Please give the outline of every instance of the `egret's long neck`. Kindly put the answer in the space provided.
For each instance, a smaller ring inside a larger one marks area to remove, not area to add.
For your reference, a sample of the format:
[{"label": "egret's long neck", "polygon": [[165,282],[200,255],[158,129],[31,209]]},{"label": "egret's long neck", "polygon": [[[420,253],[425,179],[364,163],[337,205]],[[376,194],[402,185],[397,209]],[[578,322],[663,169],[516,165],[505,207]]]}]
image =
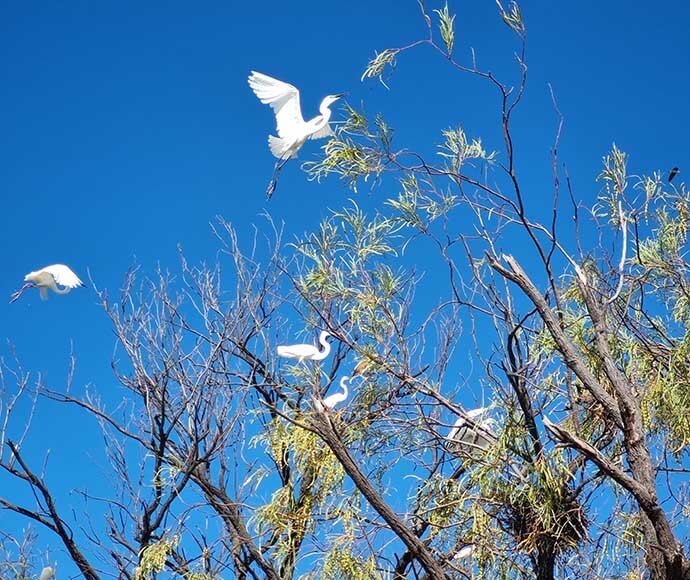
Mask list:
[{"label": "egret's long neck", "polygon": [[331,116],[331,111],[329,107],[329,103],[325,101],[323,101],[320,106],[319,110],[323,118],[326,123],[328,122]]},{"label": "egret's long neck", "polygon": [[322,358],[324,358],[329,355],[330,349],[330,345],[327,341],[327,335],[322,335],[319,341],[321,345],[324,349],[319,353]]},{"label": "egret's long neck", "polygon": [[65,287],[61,288],[56,284],[55,284],[52,289],[58,294],[66,294],[70,292],[72,288],[68,287]]}]

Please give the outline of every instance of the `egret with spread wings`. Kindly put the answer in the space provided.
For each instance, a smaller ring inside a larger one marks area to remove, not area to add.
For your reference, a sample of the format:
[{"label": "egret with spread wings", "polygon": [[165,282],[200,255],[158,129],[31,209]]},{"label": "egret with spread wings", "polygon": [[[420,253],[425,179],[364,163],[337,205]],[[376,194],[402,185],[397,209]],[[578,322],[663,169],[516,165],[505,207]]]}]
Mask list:
[{"label": "egret with spread wings", "polygon": [[301,110],[299,90],[292,85],[258,72],[252,71],[248,79],[249,85],[262,103],[270,105],[275,113],[278,136],[269,135],[268,140],[270,149],[273,155],[279,159],[275,167],[273,178],[267,192],[268,198],[273,193],[277,174],[288,159],[296,158],[299,151],[307,139],[315,139],[328,137],[334,134],[329,125],[331,114],[330,105],[343,96],[342,94],[326,96],[322,101],[319,110],[320,114],[308,121],[304,120]]},{"label": "egret with spread wings", "polygon": [[85,286],[82,282],[72,270],[68,266],[61,264],[55,264],[27,274],[24,279],[26,284],[11,296],[11,302],[16,301],[21,295],[25,289],[33,287],[39,288],[41,299],[46,300],[48,296],[48,289],[60,294],[65,294],[71,291],[71,289]]}]

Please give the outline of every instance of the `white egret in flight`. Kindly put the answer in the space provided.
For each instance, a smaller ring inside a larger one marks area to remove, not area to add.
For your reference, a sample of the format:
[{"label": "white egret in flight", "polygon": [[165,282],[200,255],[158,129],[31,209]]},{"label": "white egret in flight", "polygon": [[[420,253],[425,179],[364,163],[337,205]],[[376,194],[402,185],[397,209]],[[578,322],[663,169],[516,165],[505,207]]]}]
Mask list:
[{"label": "white egret in flight", "polygon": [[273,176],[267,192],[269,199],[275,189],[277,174],[289,158],[297,158],[297,154],[307,139],[325,138],[333,135],[329,122],[331,115],[330,105],[343,96],[343,94],[329,95],[322,100],[319,109],[320,114],[308,121],[303,118],[300,105],[300,96],[297,88],[287,83],[258,72],[252,71],[248,79],[249,85],[261,102],[270,105],[275,112],[278,137],[269,134],[268,140],[270,149],[273,155],[279,159],[275,167]]},{"label": "white egret in flight", "polygon": [[324,350],[320,350],[317,346],[310,344],[301,344],[278,346],[277,351],[278,356],[296,359],[300,362],[307,360],[314,360],[316,361],[325,359],[329,354],[332,346],[326,341],[327,337],[332,336],[326,331],[322,331],[319,338],[319,342],[322,346]]},{"label": "white egret in flight", "polygon": [[323,405],[330,409],[334,409],[335,405],[346,400],[348,396],[348,389],[347,382],[351,377],[345,376],[340,379],[340,386],[343,392],[339,393],[335,393],[328,396],[323,399]]},{"label": "white egret in flight", "polygon": [[46,301],[49,289],[59,294],[65,294],[71,291],[71,289],[85,286],[82,282],[72,270],[67,266],[59,263],[31,272],[24,277],[25,285],[11,296],[11,302],[16,301],[27,288],[34,287],[39,288],[41,299]]},{"label": "white egret in flight", "polygon": [[49,566],[45,566],[42,570],[39,576],[38,580],[53,580],[55,577],[55,572],[53,568]]},{"label": "white egret in flight", "polygon": [[491,430],[496,427],[496,422],[491,418],[479,420],[489,409],[485,407],[483,407],[465,412],[456,422],[446,438],[449,443],[448,447],[451,452],[458,452],[464,447],[485,450],[497,440],[496,436]]}]

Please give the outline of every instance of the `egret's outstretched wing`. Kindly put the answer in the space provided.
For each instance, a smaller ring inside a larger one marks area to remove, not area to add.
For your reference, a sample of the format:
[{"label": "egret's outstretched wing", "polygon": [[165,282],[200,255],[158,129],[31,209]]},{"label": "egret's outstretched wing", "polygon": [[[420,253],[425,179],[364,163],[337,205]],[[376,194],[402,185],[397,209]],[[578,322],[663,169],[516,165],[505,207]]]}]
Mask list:
[{"label": "egret's outstretched wing", "polygon": [[329,124],[327,123],[323,128],[309,136],[309,139],[316,139],[329,137],[335,135]]},{"label": "egret's outstretched wing", "polygon": [[281,138],[294,136],[295,133],[302,129],[305,123],[301,114],[299,92],[296,87],[258,72],[252,71],[248,79],[249,85],[262,103],[271,105],[276,116],[277,130],[278,134]]},{"label": "egret's outstretched wing", "polygon": [[56,283],[64,287],[73,288],[84,286],[82,282],[70,268],[61,264],[56,264],[44,268],[43,271],[52,275]]}]

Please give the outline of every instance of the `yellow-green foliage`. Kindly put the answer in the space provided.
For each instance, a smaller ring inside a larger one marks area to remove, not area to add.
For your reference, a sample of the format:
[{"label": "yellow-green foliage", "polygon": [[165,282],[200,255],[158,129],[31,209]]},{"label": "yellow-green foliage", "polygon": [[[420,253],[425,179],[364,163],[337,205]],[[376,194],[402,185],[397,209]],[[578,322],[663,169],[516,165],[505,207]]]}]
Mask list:
[{"label": "yellow-green foliage", "polygon": [[330,139],[322,148],[325,156],[318,162],[305,162],[302,166],[304,170],[308,172],[309,178],[319,181],[332,173],[338,174],[357,192],[357,180],[362,177],[366,183],[370,174],[379,174],[381,169],[374,157],[370,156],[365,149],[358,146],[352,138],[342,135],[337,138]]},{"label": "yellow-green foliage", "polygon": [[398,231],[404,226],[397,220],[379,215],[367,216],[353,201],[351,206],[333,214],[321,223],[319,230],[293,246],[305,258],[303,270],[299,282],[300,291],[314,300],[326,302],[336,300],[351,322],[357,326],[363,334],[381,340],[390,333],[400,313],[397,296],[402,288],[402,276],[392,270],[385,260],[388,256],[397,256]]},{"label": "yellow-green foliage", "polygon": [[568,477],[565,462],[560,452],[556,452],[550,459],[544,458],[534,463],[528,476],[528,484],[516,484],[506,501],[512,513],[511,520],[519,539],[521,548],[529,552],[534,551],[542,540],[548,538],[556,543],[558,549],[563,550],[576,547],[582,539],[586,526],[582,509],[576,503],[567,501],[564,495],[565,491],[563,483]]},{"label": "yellow-green foliage", "polygon": [[639,243],[639,251],[636,257],[640,264],[650,268],[658,269],[662,272],[672,270],[676,267],[682,251],[687,242],[688,222],[687,214],[683,212],[671,216],[666,208],[662,207],[657,212],[655,218],[658,222],[658,226],[654,233],[654,236]]},{"label": "yellow-green foliage", "polygon": [[418,491],[417,505],[421,506],[425,516],[432,525],[430,532],[430,537],[434,536],[445,527],[454,522],[459,511],[464,505],[466,498],[466,492],[456,479],[451,479],[438,475],[434,475],[426,481]]},{"label": "yellow-green foliage", "polygon": [[395,67],[395,58],[400,51],[397,49],[386,49],[380,53],[376,53],[374,58],[369,62],[361,78],[362,82],[366,78],[370,78],[379,77],[381,83],[388,88],[382,77],[384,71],[387,66]]},{"label": "yellow-green foliage", "polygon": [[514,31],[521,36],[524,36],[526,31],[519,6],[515,1],[511,1],[508,6],[508,10],[505,9],[499,0],[496,0],[498,6],[502,17],[505,23]]},{"label": "yellow-green foliage", "polygon": [[270,530],[273,535],[280,538],[277,544],[277,554],[287,551],[290,547],[285,541],[284,533],[294,530],[300,533],[309,532],[313,525],[313,511],[316,506],[321,506],[342,484],[344,477],[344,470],[328,448],[317,435],[298,426],[278,418],[267,427],[265,438],[269,451],[278,463],[291,463],[293,471],[301,476],[300,501],[295,498],[293,484],[279,488],[273,495],[270,502],[258,509],[254,520],[259,531]]},{"label": "yellow-green foliage", "polygon": [[437,9],[433,11],[439,16],[439,27],[442,38],[446,46],[448,56],[450,56],[453,49],[455,36],[454,31],[454,25],[455,15],[451,15],[449,11],[447,2],[442,10]]},{"label": "yellow-green foliage", "polygon": [[334,136],[322,147],[324,154],[321,160],[303,163],[302,168],[308,175],[309,179],[315,179],[319,181],[332,173],[338,175],[356,192],[360,177],[366,182],[370,176],[378,177],[384,169],[385,155],[391,144],[393,133],[381,116],[377,116],[371,128],[365,115],[346,104],[345,109],[348,116],[344,124],[336,128]]},{"label": "yellow-green foliage", "polygon": [[603,158],[603,171],[598,175],[597,180],[602,181],[605,187],[605,194],[599,197],[599,206],[600,210],[598,215],[605,215],[611,223],[618,224],[620,220],[618,206],[618,202],[624,194],[627,187],[627,155],[614,144],[611,152]]},{"label": "yellow-green foliage", "polygon": [[678,452],[690,444],[690,337],[689,336],[674,349],[669,348],[664,352],[650,353],[649,349],[641,346],[635,350],[635,357],[646,388],[642,401],[643,417],[647,427],[656,431],[667,429],[672,447]]},{"label": "yellow-green foliage", "polygon": [[269,427],[267,435],[270,449],[274,456],[284,462],[289,454],[292,458],[293,466],[301,473],[305,473],[309,470],[313,470],[317,474],[322,488],[331,491],[342,482],[344,475],[343,468],[333,455],[329,447],[314,433],[281,419],[275,419]]},{"label": "yellow-green foliage", "polygon": [[445,216],[458,205],[457,197],[449,192],[438,192],[430,181],[420,181],[415,174],[407,174],[399,180],[402,190],[395,199],[387,199],[386,204],[392,207],[398,212],[397,219],[406,226],[426,232],[432,222],[441,217]]},{"label": "yellow-green foliage", "polygon": [[383,577],[377,571],[375,559],[371,557],[364,559],[358,558],[351,550],[351,546],[341,538],[337,538],[334,542],[335,547],[330,551],[324,562],[319,578],[326,580],[377,580]]},{"label": "yellow-green foliage", "polygon": [[459,127],[454,129],[450,128],[443,131],[444,142],[440,147],[439,155],[447,159],[449,165],[448,169],[454,173],[459,173],[463,162],[469,159],[480,159],[489,162],[493,161],[495,157],[495,152],[487,153],[482,146],[481,139],[476,138],[469,142],[463,128]]},{"label": "yellow-green foliage", "polygon": [[168,556],[169,556],[179,543],[179,535],[173,535],[170,539],[164,538],[142,549],[139,555],[139,565],[135,573],[135,580],[143,580],[164,570]]}]

